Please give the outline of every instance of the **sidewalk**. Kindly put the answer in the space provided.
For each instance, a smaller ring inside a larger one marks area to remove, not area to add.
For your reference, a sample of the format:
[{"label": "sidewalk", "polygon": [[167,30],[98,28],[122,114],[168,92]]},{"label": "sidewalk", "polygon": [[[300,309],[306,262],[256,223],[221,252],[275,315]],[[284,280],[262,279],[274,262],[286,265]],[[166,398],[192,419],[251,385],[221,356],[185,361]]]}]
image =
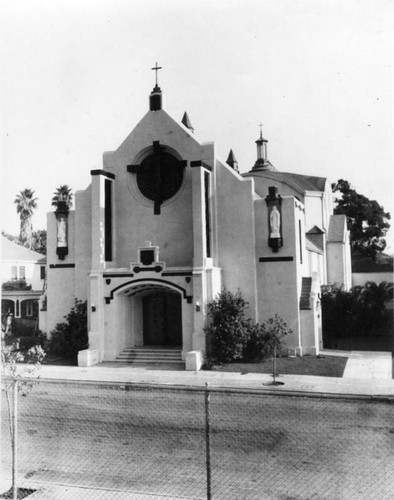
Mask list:
[{"label": "sidewalk", "polygon": [[[327,356],[332,355],[349,357],[343,378],[336,378],[300,375],[282,375],[277,379],[284,385],[272,386],[272,377],[268,374],[247,374],[212,371],[186,372],[183,365],[143,365],[120,363],[103,363],[88,368],[82,367],[43,365],[40,376],[43,380],[50,380],[94,383],[98,382],[122,384],[139,384],[159,386],[204,388],[206,384],[212,389],[252,390],[264,394],[281,394],[319,396],[371,398],[394,398],[394,382],[392,378],[392,358],[390,353],[324,351],[320,354]],[[32,479],[22,481],[20,485],[38,490],[26,498],[33,500],[65,500],[107,498],[113,500],[124,500],[131,498],[141,500],[182,500],[182,497],[165,496],[138,492],[127,492],[76,487],[65,485],[35,483]],[[10,488],[11,478],[3,477],[0,481],[0,494]]]},{"label": "sidewalk", "polygon": [[48,365],[42,366],[41,379],[54,380],[139,384],[202,388],[207,385],[212,389],[242,389],[273,393],[293,392],[300,393],[314,393],[326,395],[390,397],[394,397],[394,382],[391,376],[391,353],[354,352],[338,353],[331,351],[324,351],[323,355],[340,355],[349,357],[343,378],[300,375],[281,375],[278,379],[283,385],[269,385],[272,380],[272,376],[268,374],[238,373],[211,371],[190,372],[185,370],[183,365],[143,365],[105,362],[91,367],[54,366]]}]

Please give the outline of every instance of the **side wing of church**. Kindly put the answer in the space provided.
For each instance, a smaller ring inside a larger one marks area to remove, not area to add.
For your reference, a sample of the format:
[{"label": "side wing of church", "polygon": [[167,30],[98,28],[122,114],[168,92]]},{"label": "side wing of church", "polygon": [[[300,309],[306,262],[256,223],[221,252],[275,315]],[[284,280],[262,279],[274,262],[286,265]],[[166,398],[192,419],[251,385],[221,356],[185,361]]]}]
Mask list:
[{"label": "side wing of church", "polygon": [[209,320],[206,306],[223,287],[234,292],[239,290],[249,305],[250,316],[259,323],[279,314],[294,332],[287,340],[287,346],[299,354],[317,354],[322,347],[320,288],[330,282],[350,287],[350,252],[345,218],[333,215],[330,187],[326,179],[278,172],[267,159],[265,138],[257,139],[257,162],[250,172],[240,175],[233,152],[225,162],[218,158],[214,143],[200,143],[195,137],[186,113],[181,124],[171,118],[162,108],[162,90],[156,85],[150,96],[150,109],[116,151],[104,153],[102,170],[91,170],[91,183],[87,189],[75,194],[75,211],[48,214],[48,261],[46,322],[48,334],[72,308],[75,299],[88,301],[89,350],[80,352],[79,363],[85,365],[106,361],[131,359],[141,350],[172,352],[176,359],[186,361],[186,369],[199,369],[205,352],[204,328]]}]

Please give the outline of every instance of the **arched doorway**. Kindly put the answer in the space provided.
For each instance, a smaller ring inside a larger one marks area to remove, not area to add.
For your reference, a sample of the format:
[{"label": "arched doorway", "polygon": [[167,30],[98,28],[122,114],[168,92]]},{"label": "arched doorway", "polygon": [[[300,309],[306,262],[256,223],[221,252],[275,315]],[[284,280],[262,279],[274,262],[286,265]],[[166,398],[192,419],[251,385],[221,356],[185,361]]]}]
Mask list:
[{"label": "arched doorway", "polygon": [[142,296],[143,341],[144,346],[157,346],[178,347],[182,346],[182,309],[181,296],[179,293],[171,291],[153,291]]}]

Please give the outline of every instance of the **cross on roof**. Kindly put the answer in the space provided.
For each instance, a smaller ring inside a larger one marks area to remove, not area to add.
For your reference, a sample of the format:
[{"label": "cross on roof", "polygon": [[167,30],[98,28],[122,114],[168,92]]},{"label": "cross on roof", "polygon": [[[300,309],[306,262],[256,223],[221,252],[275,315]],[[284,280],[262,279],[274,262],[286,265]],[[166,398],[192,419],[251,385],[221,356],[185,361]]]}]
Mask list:
[{"label": "cross on roof", "polygon": [[157,61],[155,64],[155,67],[151,68],[151,69],[156,71],[156,87],[158,84],[158,70],[163,68],[161,66],[160,68],[157,64]]}]

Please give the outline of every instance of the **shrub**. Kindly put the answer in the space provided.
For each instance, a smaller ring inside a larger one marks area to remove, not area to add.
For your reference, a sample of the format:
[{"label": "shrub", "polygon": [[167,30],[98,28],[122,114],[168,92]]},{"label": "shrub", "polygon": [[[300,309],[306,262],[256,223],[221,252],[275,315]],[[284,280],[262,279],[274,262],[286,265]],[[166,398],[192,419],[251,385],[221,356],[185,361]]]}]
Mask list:
[{"label": "shrub", "polygon": [[88,345],[87,316],[87,301],[82,301],[75,299],[74,307],[71,310],[69,314],[65,316],[66,322],[58,323],[55,328],[51,333],[51,338],[49,348],[51,353],[64,357],[70,357],[76,355],[79,350],[87,349]]},{"label": "shrub", "polygon": [[345,291],[341,288],[336,287],[331,291],[324,291],[321,298],[323,331],[326,336],[335,336],[339,334],[346,336],[354,336],[375,335],[385,331],[389,323],[390,314],[386,309],[386,304],[393,296],[393,284],[385,282],[379,284],[369,281],[363,286],[355,286],[349,291]]},{"label": "shrub", "polygon": [[23,291],[27,291],[32,289],[32,286],[27,284],[25,279],[21,279],[17,280],[14,280],[2,283],[2,290],[7,291],[18,291],[22,290]]},{"label": "shrub", "polygon": [[246,318],[246,310],[248,305],[244,300],[239,291],[236,295],[229,291],[223,289],[212,302],[208,304],[208,313],[211,318],[211,324],[205,330],[207,341],[207,358],[213,362],[225,363],[237,360],[242,358],[244,349],[249,336],[250,320]]},{"label": "shrub", "polygon": [[227,363],[235,361],[258,362],[272,356],[275,348],[279,353],[282,347],[284,336],[292,332],[278,315],[262,324],[254,323],[251,319],[246,317],[247,304],[242,297],[240,292],[234,294],[223,289],[214,300],[208,304],[208,313],[211,318],[211,324],[205,328],[207,351],[207,367],[216,363]]}]

